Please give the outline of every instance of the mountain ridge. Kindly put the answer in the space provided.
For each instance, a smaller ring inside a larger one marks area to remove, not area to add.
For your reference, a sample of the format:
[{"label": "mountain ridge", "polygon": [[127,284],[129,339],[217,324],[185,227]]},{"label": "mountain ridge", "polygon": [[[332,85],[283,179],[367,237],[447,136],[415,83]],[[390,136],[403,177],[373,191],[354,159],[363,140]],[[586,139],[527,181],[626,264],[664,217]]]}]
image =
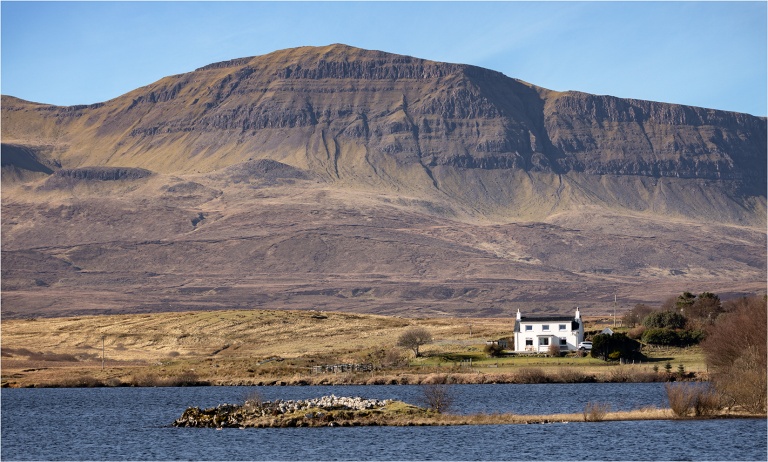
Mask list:
[{"label": "mountain ridge", "polygon": [[190,309],[231,306],[304,307],[403,314],[498,313],[535,302],[555,311],[575,303],[595,309],[618,292],[631,302],[657,302],[678,290],[715,291],[736,294],[765,291],[766,119],[739,113],[574,92],[555,92],[475,66],[439,62],[339,45],[304,47],[215,63],[162,79],[100,104],[58,107],[2,95],[3,217],[3,291],[12,315],[62,313]]}]

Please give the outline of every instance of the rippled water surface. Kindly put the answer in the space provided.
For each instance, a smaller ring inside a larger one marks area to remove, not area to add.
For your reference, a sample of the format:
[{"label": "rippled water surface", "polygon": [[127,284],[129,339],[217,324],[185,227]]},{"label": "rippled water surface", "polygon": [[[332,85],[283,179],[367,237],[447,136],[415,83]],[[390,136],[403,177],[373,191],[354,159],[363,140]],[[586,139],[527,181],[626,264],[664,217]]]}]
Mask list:
[{"label": "rippled water surface", "polygon": [[[168,425],[189,406],[208,407],[227,402],[240,403],[255,388],[266,400],[311,398],[331,394],[419,402],[422,392],[419,386],[329,386],[323,387],[253,387],[50,389],[6,389],[2,391],[2,460],[415,460],[766,460],[766,420],[744,419],[692,421],[656,421],[442,427],[361,427],[265,429],[176,429]],[[613,410],[667,405],[662,384],[550,384],[542,385],[456,385],[457,413],[508,412],[523,414],[582,412],[587,401],[609,402]]]}]

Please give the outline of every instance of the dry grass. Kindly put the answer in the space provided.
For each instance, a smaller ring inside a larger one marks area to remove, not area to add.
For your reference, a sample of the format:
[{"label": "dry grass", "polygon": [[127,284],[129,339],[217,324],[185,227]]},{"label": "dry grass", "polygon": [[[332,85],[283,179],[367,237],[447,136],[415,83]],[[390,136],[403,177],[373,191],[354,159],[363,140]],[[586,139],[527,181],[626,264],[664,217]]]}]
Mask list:
[{"label": "dry grass", "polygon": [[[347,426],[436,426],[469,425],[530,424],[551,424],[555,423],[640,420],[658,420],[675,418],[669,409],[646,408],[635,410],[615,412],[608,412],[607,405],[597,404],[592,410],[599,414],[555,414],[541,415],[495,414],[482,414],[460,415],[440,412],[398,401],[394,401],[378,409],[356,411],[313,408],[284,413],[270,413],[252,412],[258,408],[257,403],[247,403],[241,407],[200,409],[196,408],[189,408],[177,423],[180,426],[193,426],[280,427]],[[219,415],[219,424],[212,420],[214,415]]]},{"label": "dry grass", "polygon": [[[512,324],[508,318],[406,318],[329,312],[297,311],[240,310],[225,311],[47,318],[2,321],[2,377],[4,386],[59,385],[180,384],[208,383],[220,385],[285,384],[427,384],[447,374],[453,383],[524,383],[610,381],[644,381],[654,375],[650,365],[621,366],[586,357],[553,358],[518,356],[488,358],[483,352],[485,340],[509,336]],[[398,336],[413,326],[424,327],[432,333],[435,342],[422,347],[424,357],[414,359],[411,352],[395,347]],[[341,363],[369,363],[374,365],[375,372],[349,372],[334,374],[310,374],[311,366]],[[685,362],[687,371],[703,370],[703,364],[695,365],[696,352],[691,360],[674,358],[673,363]],[[689,350],[659,352],[664,357],[674,354],[692,355]],[[104,341],[105,366],[102,371],[102,337]],[[461,360],[472,359],[472,367]],[[470,322],[472,326],[471,337],[467,326]]]},{"label": "dry grass", "polygon": [[[406,416],[387,422],[388,425],[410,426],[429,425],[488,425],[511,424],[545,424],[579,422],[585,422],[585,417],[582,413],[535,415],[501,414],[485,414],[463,415],[430,413],[416,416]],[[614,412],[607,412],[603,415],[601,421],[656,420],[664,420],[672,418],[672,413],[667,409],[641,409],[637,410]]]},{"label": "dry grass", "polygon": [[[473,336],[469,336],[466,319],[445,318],[433,319],[404,319],[396,317],[303,311],[279,311],[250,310],[77,317],[73,318],[41,318],[33,320],[2,320],[3,353],[2,360],[4,382],[24,384],[62,381],[65,376],[71,376],[73,367],[101,380],[117,375],[126,383],[134,376],[155,375],[158,380],[187,373],[193,373],[215,383],[227,383],[290,380],[295,376],[306,376],[311,365],[347,363],[373,363],[378,366],[390,366],[402,361],[394,350],[397,337],[411,326],[426,327],[437,339],[448,339],[461,349],[464,343],[484,343],[485,338],[495,338],[505,334],[510,330],[509,319],[472,318]],[[102,337],[104,341],[105,371],[101,371]],[[345,378],[358,383],[361,377],[346,373]],[[424,352],[430,354],[432,345],[425,345]],[[435,351],[445,347],[436,345]]]}]

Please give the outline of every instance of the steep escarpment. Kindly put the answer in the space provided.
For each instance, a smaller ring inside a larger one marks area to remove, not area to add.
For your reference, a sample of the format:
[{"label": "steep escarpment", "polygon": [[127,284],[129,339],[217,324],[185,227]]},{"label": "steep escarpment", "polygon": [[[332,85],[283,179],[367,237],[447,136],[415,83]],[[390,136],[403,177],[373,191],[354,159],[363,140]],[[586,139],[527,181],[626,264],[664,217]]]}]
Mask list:
[{"label": "steep escarpment", "polygon": [[548,99],[545,111],[546,123],[551,143],[564,158],[562,163],[570,169],[596,175],[636,175],[652,177],[688,178],[716,180],[732,180],[744,183],[754,194],[765,184],[766,155],[766,120],[748,115],[701,108],[571,92]]},{"label": "steep escarpment", "polygon": [[741,294],[765,289],[766,119],[745,114],[573,92],[555,92],[482,68],[335,45],[292,49],[208,65],[191,72],[168,77],[111,100],[88,106],[56,107],[2,96],[4,316],[52,311],[60,313],[171,310],[226,307],[315,308],[388,313],[480,313],[494,316],[537,303],[546,310],[572,306],[595,307],[617,293],[632,302],[655,302],[682,290]]},{"label": "steep escarpment", "polygon": [[[761,222],[766,186],[766,120],[744,114],[571,92],[557,93],[479,67],[445,63],[337,45],[322,47],[304,47],[209,65],[186,74],[171,76],[104,103],[63,108],[30,103],[3,97],[3,138],[19,145],[50,145],[48,160],[69,168],[88,166],[137,167],[163,173],[201,173],[256,159],[272,159],[337,183],[376,190],[386,190],[449,201],[472,214],[510,218],[517,216],[540,219],[578,204],[598,203],[616,205],[615,195],[604,191],[622,189],[619,206],[638,212],[669,213],[689,218],[718,216],[714,208],[746,208],[756,221],[736,213],[723,213],[719,220]],[[686,190],[677,180],[695,180],[712,198],[707,205],[691,207],[687,198],[676,199],[675,189]],[[647,184],[669,177],[671,191],[648,190]],[[661,207],[646,198],[663,194],[670,207]],[[529,198],[539,203],[534,207],[524,206],[519,198]]]}]

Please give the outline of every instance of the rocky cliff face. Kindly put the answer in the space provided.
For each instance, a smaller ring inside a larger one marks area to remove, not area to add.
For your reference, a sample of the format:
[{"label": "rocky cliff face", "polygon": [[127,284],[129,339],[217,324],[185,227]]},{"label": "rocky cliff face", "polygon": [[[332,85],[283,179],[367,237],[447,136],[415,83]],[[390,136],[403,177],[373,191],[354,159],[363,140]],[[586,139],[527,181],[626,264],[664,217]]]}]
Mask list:
[{"label": "rocky cliff face", "polygon": [[[442,63],[337,45],[320,48],[305,47],[213,64],[184,75],[171,76],[103,104],[62,108],[24,103],[7,97],[3,102],[3,138],[26,140],[53,123],[63,128],[65,145],[56,154],[65,166],[121,162],[160,171],[205,169],[233,164],[251,157],[289,157],[291,151],[305,150],[291,162],[341,177],[345,166],[337,165],[344,150],[353,150],[370,162],[383,158],[407,165],[492,169],[518,169],[562,174],[573,171],[599,175],[625,175],[743,181],[756,188],[765,185],[766,120],[745,114],[571,92],[556,93],[478,67]],[[150,155],[154,151],[168,154],[164,163]],[[199,162],[208,155],[217,158],[214,163]]]},{"label": "rocky cliff face", "polygon": [[742,114],[700,108],[577,93],[567,93],[548,100],[545,112],[547,130],[557,154],[564,156],[567,168],[592,174],[639,175],[653,177],[695,178],[715,180],[725,179],[743,181],[757,188],[765,183],[765,177],[762,173],[765,169],[766,119]]},{"label": "rocky cliff face", "polygon": [[[536,218],[571,206],[566,203],[618,203],[636,210],[739,222],[756,222],[742,213],[715,211],[748,209],[761,222],[766,188],[766,119],[745,114],[571,92],[557,93],[485,69],[334,45],[320,48],[305,47],[213,64],[189,73],[166,78],[105,103],[64,108],[28,103],[5,96],[3,102],[3,138],[18,145],[47,146],[51,161],[66,167],[98,166],[137,167],[165,173],[207,172],[261,157],[276,160],[329,180],[379,190],[410,191],[415,195],[443,198],[482,214]],[[709,182],[710,199],[692,208],[690,198],[648,188],[648,182],[669,178]],[[526,209],[518,198],[533,197],[553,199]],[[659,204],[657,199],[662,193],[670,204]],[[613,192],[604,193],[606,180]]]},{"label": "rocky cliff face", "polygon": [[52,305],[63,311],[98,292],[91,305],[118,306],[127,303],[138,310],[249,306],[305,308],[306,302],[331,309],[361,310],[360,299],[376,312],[407,313],[409,299],[438,312],[458,312],[468,305],[492,316],[515,304],[542,301],[557,306],[588,305],[600,297],[629,289],[628,299],[646,303],[683,290],[747,292],[765,282],[766,162],[766,119],[737,113],[571,92],[553,92],[486,69],[334,45],[281,50],[267,55],[212,64],[185,74],[170,76],[109,101],[89,106],[57,107],[2,96],[3,173],[3,283],[5,300],[34,311]]}]

